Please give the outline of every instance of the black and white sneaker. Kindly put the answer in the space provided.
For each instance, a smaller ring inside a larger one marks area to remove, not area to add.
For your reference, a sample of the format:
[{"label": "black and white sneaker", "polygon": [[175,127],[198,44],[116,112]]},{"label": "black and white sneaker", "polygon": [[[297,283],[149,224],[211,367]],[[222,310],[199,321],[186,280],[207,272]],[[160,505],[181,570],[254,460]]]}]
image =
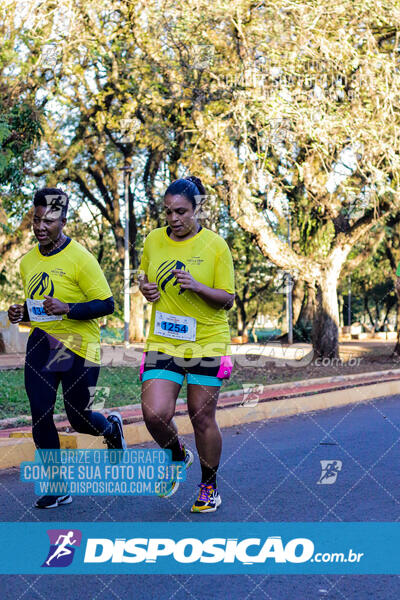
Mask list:
[{"label": "black and white sneaker", "polygon": [[36,502],[34,507],[42,509],[49,508],[55,508],[61,505],[68,504],[72,502],[72,498],[70,495],[58,496],[47,495],[40,497]]},{"label": "black and white sneaker", "polygon": [[113,430],[111,434],[105,437],[105,442],[109,450],[125,450],[127,447],[123,432],[123,423],[122,418],[119,412],[113,412],[108,415],[107,419],[113,426]]}]

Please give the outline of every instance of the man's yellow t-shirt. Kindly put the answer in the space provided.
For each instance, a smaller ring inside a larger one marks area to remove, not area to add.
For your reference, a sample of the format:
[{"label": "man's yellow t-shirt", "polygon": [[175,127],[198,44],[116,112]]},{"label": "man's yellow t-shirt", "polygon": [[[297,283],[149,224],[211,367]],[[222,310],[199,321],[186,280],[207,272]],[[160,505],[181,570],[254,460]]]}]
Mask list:
[{"label": "man's yellow t-shirt", "polygon": [[[75,240],[71,240],[66,247],[59,252],[50,256],[45,256],[41,254],[37,245],[22,258],[20,264],[20,271],[24,288],[25,298],[44,300],[44,295],[52,296],[65,303],[78,303],[87,302],[95,299],[104,300],[112,295],[111,291],[100,266],[94,256]],[[92,362],[100,363],[100,331],[97,319],[83,320],[68,319],[67,315],[62,315],[62,319],[58,320],[42,322],[31,321],[31,333],[38,327],[60,341],[70,350]]]},{"label": "man's yellow t-shirt", "polygon": [[[152,304],[150,331],[146,345],[146,351],[156,350],[176,357],[191,357],[222,356],[230,354],[230,334],[226,309],[214,308],[193,291],[185,290],[180,293],[180,287],[172,273],[172,269],[179,269],[189,271],[193,278],[211,288],[221,289],[234,294],[234,273],[232,257],[228,246],[223,238],[210,230],[203,228],[193,237],[183,241],[174,241],[167,235],[167,226],[153,230],[146,238],[140,268],[147,276],[149,282],[156,282],[161,296],[159,300]],[[177,334],[169,332],[169,328],[176,327],[175,332],[189,326],[181,324],[188,322],[191,327],[195,318],[195,339],[191,340],[169,337]],[[156,335],[155,330],[156,321],[158,323]],[[189,319],[179,319],[179,317],[189,317]]]}]

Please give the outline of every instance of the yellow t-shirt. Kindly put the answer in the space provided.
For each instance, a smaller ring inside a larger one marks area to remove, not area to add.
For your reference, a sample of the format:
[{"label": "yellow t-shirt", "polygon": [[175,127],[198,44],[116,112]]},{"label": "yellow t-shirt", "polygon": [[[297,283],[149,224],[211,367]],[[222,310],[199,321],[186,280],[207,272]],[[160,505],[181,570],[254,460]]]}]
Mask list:
[{"label": "yellow t-shirt", "polygon": [[[182,269],[190,272],[194,279],[212,288],[225,290],[229,293],[234,294],[234,273],[232,257],[228,245],[220,236],[210,230],[204,228],[192,238],[182,241],[174,241],[167,234],[167,226],[153,230],[146,238],[140,268],[147,276],[149,282],[157,282],[161,296],[159,300],[152,304],[150,331],[145,350],[156,350],[176,357],[189,357],[222,356],[230,354],[230,334],[226,310],[214,308],[194,292],[187,290],[179,294],[180,288],[171,272],[172,269]],[[195,341],[185,341],[154,333],[156,318],[156,311],[196,319],[196,330]]]},{"label": "yellow t-shirt", "polygon": [[[79,303],[86,302],[96,299],[103,300],[113,295],[100,266],[94,256],[75,240],[71,240],[66,247],[59,252],[51,256],[45,256],[41,254],[37,245],[24,256],[20,263],[20,271],[24,288],[25,298],[44,300],[44,294],[54,297],[65,303]],[[100,329],[96,319],[86,320],[79,320],[69,319],[67,315],[63,315],[61,320],[38,322],[31,321],[31,333],[37,327],[48,333],[61,342],[70,350],[92,362],[100,363]]]}]

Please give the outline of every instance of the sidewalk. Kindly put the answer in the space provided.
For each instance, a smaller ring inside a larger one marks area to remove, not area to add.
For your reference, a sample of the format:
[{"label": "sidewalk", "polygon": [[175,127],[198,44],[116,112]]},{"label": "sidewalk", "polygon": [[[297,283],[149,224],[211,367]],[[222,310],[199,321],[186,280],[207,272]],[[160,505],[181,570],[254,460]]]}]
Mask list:
[{"label": "sidewalk", "polygon": [[[305,343],[297,343],[290,345],[279,342],[271,342],[267,344],[232,344],[232,356],[247,355],[260,355],[270,360],[299,361],[312,357],[312,345]],[[139,366],[145,344],[136,343],[132,346],[101,344],[102,366]],[[341,342],[339,350],[341,358],[364,356],[369,354],[385,352],[394,349],[395,342],[383,340],[360,341],[354,340]],[[25,353],[16,353],[14,354],[0,354],[0,370],[24,367]]]},{"label": "sidewalk", "polygon": [[[261,355],[272,360],[300,360],[312,352],[312,346],[309,344],[299,343],[288,345],[277,342],[264,345],[256,344],[232,344],[232,355]],[[143,343],[136,343],[127,347],[123,345],[115,345],[101,344],[101,356],[102,366],[139,366],[142,356],[144,345]],[[0,354],[0,370],[18,368],[23,368],[25,357],[25,353],[16,353],[14,354]]]},{"label": "sidewalk", "polygon": [[0,370],[5,370],[9,369],[22,368],[24,365],[25,357],[25,353],[14,353],[12,354],[0,354]]}]

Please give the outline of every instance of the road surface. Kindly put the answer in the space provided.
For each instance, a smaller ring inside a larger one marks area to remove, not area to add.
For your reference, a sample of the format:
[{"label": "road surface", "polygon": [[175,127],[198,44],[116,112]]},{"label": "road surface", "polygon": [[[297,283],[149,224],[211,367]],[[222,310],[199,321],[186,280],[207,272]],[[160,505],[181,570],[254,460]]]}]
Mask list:
[{"label": "road surface", "polygon": [[[189,511],[195,496],[200,473],[198,459],[188,473],[188,479],[171,499],[112,497],[76,497],[72,504],[52,510],[40,511],[31,507],[34,501],[32,485],[20,482],[18,470],[14,469],[0,473],[0,513],[2,521],[28,522],[33,521],[172,521],[196,521],[398,521],[400,514],[399,490],[400,486],[399,451],[400,425],[400,400],[398,396],[363,404],[235,427],[223,431],[224,444],[219,483],[223,504],[216,514],[193,515]],[[0,576],[1,600],[49,600],[55,598],[70,600],[202,600],[206,597],[210,599],[271,600],[311,600],[318,599],[341,600],[398,600],[400,596],[400,576],[250,575],[214,576],[158,575],[90,576],[28,575]],[[324,459],[342,464],[335,483],[327,485],[316,483],[322,478],[321,463]],[[186,443],[194,450],[193,436],[185,436]]]}]

